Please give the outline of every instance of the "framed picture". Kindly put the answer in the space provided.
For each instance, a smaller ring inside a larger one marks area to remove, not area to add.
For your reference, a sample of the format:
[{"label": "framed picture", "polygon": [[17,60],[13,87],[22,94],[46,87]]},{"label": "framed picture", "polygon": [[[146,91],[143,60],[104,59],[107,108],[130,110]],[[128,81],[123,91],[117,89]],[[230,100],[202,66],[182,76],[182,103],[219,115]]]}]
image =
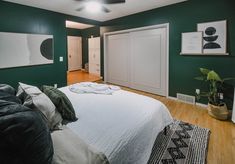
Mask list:
[{"label": "framed picture", "polygon": [[203,33],[203,52],[204,54],[221,55],[227,55],[226,50],[226,41],[227,37],[226,24],[226,20],[222,20],[224,21],[209,22],[205,23],[199,23],[197,26],[197,31],[202,31]]},{"label": "framed picture", "polygon": [[181,55],[190,54],[190,55],[193,54],[202,54],[202,32],[189,32],[185,33],[182,33],[182,37],[181,50]]},{"label": "framed picture", "polygon": [[15,67],[28,66],[37,65],[48,64],[52,64],[54,59],[53,48],[53,36],[51,35],[34,34],[20,33],[0,32],[0,68],[8,68]]}]

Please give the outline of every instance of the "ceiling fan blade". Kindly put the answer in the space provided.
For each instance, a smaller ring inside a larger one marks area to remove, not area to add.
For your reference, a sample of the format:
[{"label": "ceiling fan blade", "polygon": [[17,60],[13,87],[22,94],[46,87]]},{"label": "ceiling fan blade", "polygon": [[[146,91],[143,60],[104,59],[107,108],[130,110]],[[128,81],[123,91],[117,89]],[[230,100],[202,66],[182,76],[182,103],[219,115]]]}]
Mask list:
[{"label": "ceiling fan blade", "polygon": [[103,4],[114,4],[121,3],[125,3],[125,0],[73,0],[76,1],[83,1],[84,2],[95,1],[99,2]]},{"label": "ceiling fan blade", "polygon": [[125,0],[96,0],[99,1],[104,4],[114,4],[121,3],[125,3]]},{"label": "ceiling fan blade", "polygon": [[108,13],[112,11],[107,8],[103,6],[102,6],[101,10],[106,13]]},{"label": "ceiling fan blade", "polygon": [[77,7],[76,11],[81,11],[85,9],[85,7],[83,6],[78,8]]}]

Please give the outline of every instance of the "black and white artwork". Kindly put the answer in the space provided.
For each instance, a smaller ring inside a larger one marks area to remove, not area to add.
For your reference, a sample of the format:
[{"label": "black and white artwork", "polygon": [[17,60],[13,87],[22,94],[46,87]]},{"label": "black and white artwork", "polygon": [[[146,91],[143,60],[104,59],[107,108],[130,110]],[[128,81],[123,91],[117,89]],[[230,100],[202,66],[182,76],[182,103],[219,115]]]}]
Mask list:
[{"label": "black and white artwork", "polygon": [[30,34],[16,33],[0,32],[0,68],[8,68],[12,67],[29,66],[34,65],[49,64],[53,63],[53,37],[52,35]]},{"label": "black and white artwork", "polygon": [[205,23],[201,23],[197,25],[197,31],[202,31],[203,33],[203,53],[206,54],[216,54],[221,55],[226,54],[226,20],[221,21],[211,22]]}]

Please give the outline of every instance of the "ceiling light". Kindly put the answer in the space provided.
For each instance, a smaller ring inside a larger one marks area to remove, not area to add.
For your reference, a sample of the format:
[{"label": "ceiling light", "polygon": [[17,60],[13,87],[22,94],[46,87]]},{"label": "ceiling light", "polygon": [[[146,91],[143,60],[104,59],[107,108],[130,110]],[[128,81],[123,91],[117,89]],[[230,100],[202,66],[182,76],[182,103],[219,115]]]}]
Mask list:
[{"label": "ceiling light", "polygon": [[89,2],[87,2],[86,7],[85,7],[87,11],[94,13],[96,13],[102,10],[100,9],[102,8],[100,3],[93,1]]}]

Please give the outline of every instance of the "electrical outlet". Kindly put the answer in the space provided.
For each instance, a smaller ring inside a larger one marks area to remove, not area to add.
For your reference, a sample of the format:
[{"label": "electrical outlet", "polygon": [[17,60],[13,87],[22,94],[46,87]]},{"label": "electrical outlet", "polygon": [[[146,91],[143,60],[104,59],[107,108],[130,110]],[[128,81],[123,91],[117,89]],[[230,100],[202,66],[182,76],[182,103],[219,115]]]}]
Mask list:
[{"label": "electrical outlet", "polygon": [[54,88],[57,88],[57,84],[54,84]]},{"label": "electrical outlet", "polygon": [[223,94],[223,93],[219,93],[219,96],[222,101],[224,97]]},{"label": "electrical outlet", "polygon": [[196,91],[196,95],[197,93],[199,96],[200,92],[200,89],[196,89],[195,93]]},{"label": "electrical outlet", "polygon": [[59,61],[62,62],[63,62],[63,57],[59,57]]}]

